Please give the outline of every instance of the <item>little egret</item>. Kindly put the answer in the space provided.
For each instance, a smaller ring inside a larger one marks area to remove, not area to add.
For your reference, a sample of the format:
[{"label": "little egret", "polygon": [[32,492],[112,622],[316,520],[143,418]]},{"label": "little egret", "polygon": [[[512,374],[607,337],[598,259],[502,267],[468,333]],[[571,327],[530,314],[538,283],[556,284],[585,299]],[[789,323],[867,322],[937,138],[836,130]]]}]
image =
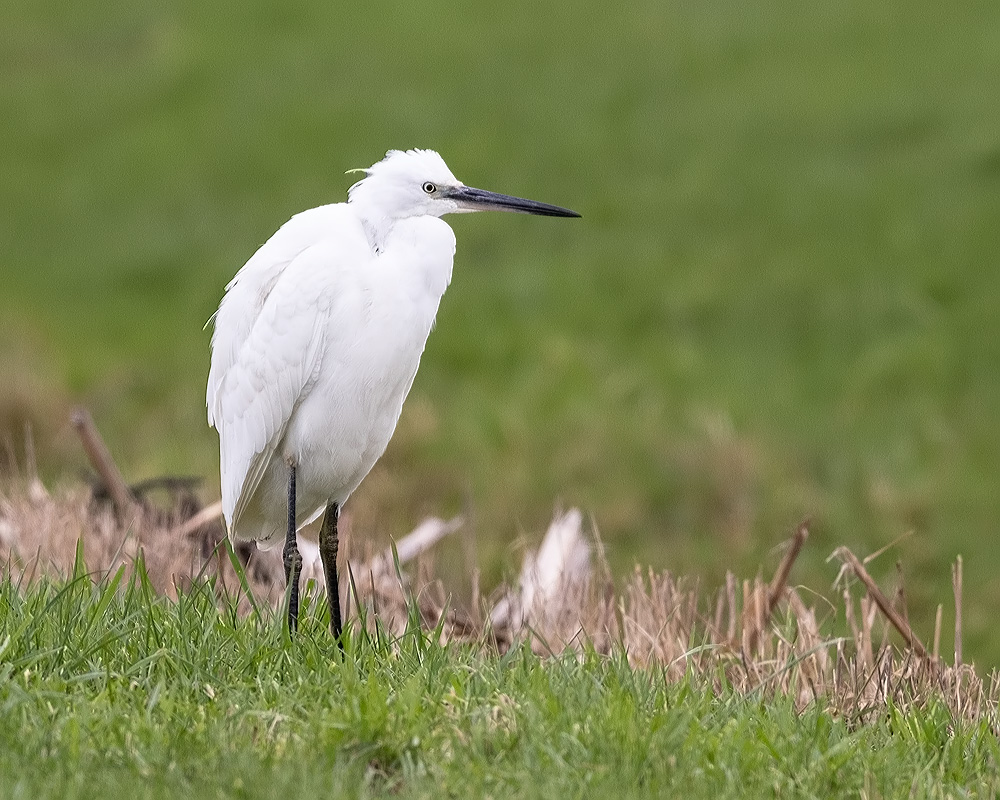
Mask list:
[{"label": "little egret", "polygon": [[443,214],[493,210],[559,217],[579,217],[568,209],[464,186],[457,180],[438,153],[430,150],[391,151],[348,190],[348,202],[321,206],[296,215],[266,241],[229,283],[216,314],[207,391],[208,422],[219,432],[223,512],[230,537],[272,546],[284,530],[283,560],[289,596],[288,619],[290,632],[297,628],[300,560],[296,531],[325,513],[319,537],[333,635],[340,641],[341,625],[337,571],[337,523],[340,509],[383,453],[396,425],[452,271],[456,241],[452,229],[440,219]]}]

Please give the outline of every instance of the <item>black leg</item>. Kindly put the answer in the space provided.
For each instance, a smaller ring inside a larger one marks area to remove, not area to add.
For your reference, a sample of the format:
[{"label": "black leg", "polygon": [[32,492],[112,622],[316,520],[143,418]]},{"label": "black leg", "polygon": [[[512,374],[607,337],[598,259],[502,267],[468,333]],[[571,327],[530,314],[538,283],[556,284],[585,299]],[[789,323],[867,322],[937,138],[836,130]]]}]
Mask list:
[{"label": "black leg", "polygon": [[299,578],[302,566],[302,559],[297,546],[296,531],[296,467],[290,464],[289,469],[288,494],[288,518],[286,539],[283,551],[283,559],[286,577],[286,586],[290,588],[288,615],[289,632],[293,634],[297,629],[299,598]]},{"label": "black leg", "polygon": [[339,506],[335,503],[331,503],[327,506],[319,537],[319,546],[325,574],[328,602],[330,613],[331,632],[342,648],[344,646],[341,639],[342,625],[337,570],[338,536],[337,526],[339,515]]}]

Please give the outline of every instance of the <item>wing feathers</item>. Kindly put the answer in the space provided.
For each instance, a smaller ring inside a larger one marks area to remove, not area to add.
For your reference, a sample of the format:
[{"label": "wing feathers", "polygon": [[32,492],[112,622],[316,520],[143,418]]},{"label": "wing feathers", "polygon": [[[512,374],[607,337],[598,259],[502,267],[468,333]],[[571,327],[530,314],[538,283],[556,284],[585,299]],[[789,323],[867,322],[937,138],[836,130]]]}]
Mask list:
[{"label": "wing feathers", "polygon": [[217,315],[207,396],[209,422],[219,430],[224,517],[232,534],[276,454],[296,406],[311,388],[323,358],[329,319],[348,260],[367,258],[370,251],[360,223],[341,204],[312,210],[294,218],[258,251],[230,283]]}]

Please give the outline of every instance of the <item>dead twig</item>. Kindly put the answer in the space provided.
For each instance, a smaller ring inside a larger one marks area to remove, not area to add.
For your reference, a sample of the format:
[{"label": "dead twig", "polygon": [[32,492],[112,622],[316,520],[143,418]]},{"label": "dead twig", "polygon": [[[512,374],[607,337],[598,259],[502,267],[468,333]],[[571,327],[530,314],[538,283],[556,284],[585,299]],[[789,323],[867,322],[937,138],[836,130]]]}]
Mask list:
[{"label": "dead twig", "polygon": [[[431,548],[444,537],[460,529],[464,521],[461,515],[447,521],[437,518],[429,518],[425,520],[409,534],[396,543],[396,552],[401,565],[413,560]],[[383,553],[382,559],[391,565],[392,561],[392,553],[391,548]]]},{"label": "dead twig", "polygon": [[760,610],[759,618],[755,623],[748,635],[748,649],[754,650],[765,627],[768,623],[779,601],[784,594],[786,586],[792,567],[800,552],[809,534],[809,520],[804,520],[798,527],[782,560],[768,588],[765,608]]},{"label": "dead twig", "polygon": [[108,491],[116,510],[120,516],[142,513],[142,507],[131,492],[98,431],[88,410],[78,405],[71,413],[71,423],[80,437],[84,449],[92,466],[100,477]]},{"label": "dead twig", "polygon": [[185,521],[171,532],[170,536],[175,539],[179,539],[188,537],[201,527],[218,519],[222,514],[222,501],[220,500],[212,504],[203,508]]},{"label": "dead twig", "polygon": [[833,556],[847,564],[858,578],[865,586],[869,594],[884,615],[902,636],[907,643],[916,653],[920,658],[929,658],[929,654],[925,647],[904,618],[899,615],[860,561],[848,547],[841,547],[834,551]]}]

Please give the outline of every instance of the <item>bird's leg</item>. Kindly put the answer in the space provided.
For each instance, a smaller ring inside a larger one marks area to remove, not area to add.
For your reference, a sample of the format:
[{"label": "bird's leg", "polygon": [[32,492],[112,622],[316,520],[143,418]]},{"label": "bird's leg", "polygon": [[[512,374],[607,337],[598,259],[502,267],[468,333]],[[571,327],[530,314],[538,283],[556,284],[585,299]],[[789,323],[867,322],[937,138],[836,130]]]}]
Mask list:
[{"label": "bird's leg", "polygon": [[287,508],[288,518],[286,539],[283,551],[283,560],[286,577],[286,586],[290,588],[288,612],[288,618],[289,632],[293,634],[297,629],[299,598],[299,578],[302,566],[302,559],[297,546],[296,531],[296,465],[289,463],[288,495]]},{"label": "bird's leg", "polygon": [[341,639],[342,625],[337,570],[338,536],[337,524],[340,510],[338,504],[331,502],[327,507],[319,536],[319,548],[324,568],[330,617],[331,631],[342,648],[344,646]]}]

